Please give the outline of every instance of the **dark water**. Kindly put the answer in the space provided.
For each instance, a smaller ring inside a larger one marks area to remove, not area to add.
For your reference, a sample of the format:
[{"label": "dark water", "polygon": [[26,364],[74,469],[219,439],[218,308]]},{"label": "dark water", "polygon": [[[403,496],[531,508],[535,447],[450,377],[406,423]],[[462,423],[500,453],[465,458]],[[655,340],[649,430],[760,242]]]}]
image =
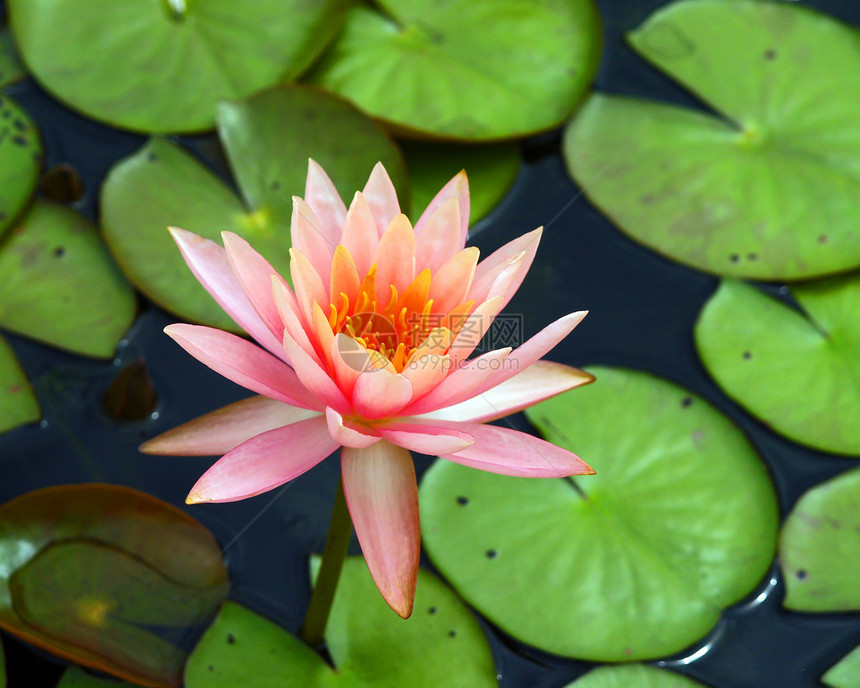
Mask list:
[{"label": "dark water", "polygon": [[[212,460],[143,456],[135,449],[142,440],[247,394],[193,361],[160,331],[175,318],[141,300],[141,314],[118,350],[116,361],[90,361],[12,336],[8,337],[36,387],[45,421],[0,436],[0,502],[44,485],[96,481],[130,485],[185,508],[214,532],[225,548],[233,583],[231,596],[296,631],[310,595],[305,566],[309,552],[322,548],[331,501],[339,475],[337,462],[327,461],[281,490],[233,504],[184,507],[185,493]],[[641,368],[669,378],[707,398],[743,428],[770,467],[785,515],[804,490],[860,463],[807,450],[775,436],[729,401],[705,375],[691,342],[694,319],[717,284],[715,279],[668,261],[626,239],[592,208],[563,170],[557,132],[525,143],[523,168],[513,190],[495,213],[476,227],[472,238],[484,254],[537,225],[546,225],[543,247],[528,278],[508,310],[527,313],[526,335],[569,311],[587,308],[592,314],[553,354],[551,358],[576,365],[599,363]],[[777,567],[747,600],[727,611],[709,636],[665,664],[717,688],[817,687],[820,675],[860,641],[860,614],[790,614],[781,610],[783,586]],[[72,206],[95,218],[100,184],[112,162],[136,149],[144,139],[93,123],[62,107],[30,80],[6,89],[37,119],[46,149],[46,168],[66,162],[80,173],[85,194]],[[632,54],[622,43],[621,32],[636,26],[663,2],[601,0],[607,43],[597,85],[599,89],[668,100],[698,108],[698,103]],[[590,666],[585,663],[554,657],[523,646],[487,625],[503,687],[557,688],[573,680]],[[101,411],[100,399],[119,369],[141,357],[146,361],[160,400],[152,417],[139,423],[117,423]],[[52,685],[63,667],[4,635],[11,688]],[[807,3],[860,26],[860,3],[825,0]],[[182,140],[197,152],[212,152],[211,138],[197,137]],[[420,471],[430,463],[418,458]]]}]

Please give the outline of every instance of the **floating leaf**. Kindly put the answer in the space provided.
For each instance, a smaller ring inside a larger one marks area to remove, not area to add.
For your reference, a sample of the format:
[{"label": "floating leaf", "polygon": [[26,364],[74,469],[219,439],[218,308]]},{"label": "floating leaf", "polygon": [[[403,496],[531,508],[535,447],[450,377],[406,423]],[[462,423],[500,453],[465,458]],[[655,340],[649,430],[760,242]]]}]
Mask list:
[{"label": "floating leaf", "polygon": [[0,248],[0,326],[49,344],[81,354],[99,357],[110,357],[134,318],[136,305],[133,291],[117,269],[91,223],[67,208],[37,201],[21,219],[18,226]]},{"label": "floating leaf", "polygon": [[786,590],[784,606],[790,609],[811,612],[860,610],[860,580],[857,575],[860,565],[860,512],[857,507],[860,502],[860,468],[842,474],[806,492],[797,503],[784,525],[780,545],[780,558],[785,576]]},{"label": "floating leaf", "polygon": [[92,675],[80,668],[75,666],[70,666],[63,674],[56,688],[133,688],[133,685],[125,682],[118,682],[112,679],[103,679]]},{"label": "floating leaf", "polygon": [[283,275],[289,275],[291,195],[303,195],[309,156],[325,167],[348,203],[356,189],[362,189],[375,163],[382,160],[396,185],[405,187],[405,176],[399,152],[389,138],[375,125],[342,100],[316,90],[289,86],[262,92],[243,102],[221,104],[218,110],[219,135],[233,167],[244,202],[238,198],[226,184],[179,147],[162,139],[152,139],[135,154],[119,162],[110,172],[101,194],[102,220],[105,238],[125,274],[152,300],[183,318],[234,331],[237,327],[194,278],[166,229],[171,224],[219,242],[221,230],[231,230],[245,237]]},{"label": "floating leaf", "polygon": [[644,665],[632,664],[628,665],[600,667],[592,670],[581,678],[568,685],[567,688],[705,688],[703,684],[681,675],[673,672]]},{"label": "floating leaf", "polygon": [[501,200],[513,184],[520,167],[520,149],[516,143],[507,143],[471,146],[434,142],[406,142],[401,143],[412,185],[413,217],[417,219],[443,185],[464,168],[468,174],[470,189],[470,224],[474,224],[491,212]]},{"label": "floating leaf", "polygon": [[833,688],[856,688],[860,687],[860,646],[858,646],[824,674],[821,679],[821,682]]},{"label": "floating leaf", "polygon": [[4,338],[0,337],[0,433],[24,424],[36,421],[41,417],[40,407],[30,384],[13,351]]},{"label": "floating leaf", "polygon": [[334,670],[304,643],[278,626],[234,603],[225,603],[215,621],[198,644],[188,661],[185,678],[187,688],[219,688],[223,686],[241,686],[245,688],[334,688],[340,686],[347,688],[488,688],[496,686],[496,674],[489,646],[479,624],[452,592],[430,573],[419,571],[415,610],[411,618],[404,621],[391,612],[376,590],[363,559],[356,557],[346,559],[326,635]]},{"label": "floating leaf", "polygon": [[767,571],[774,554],[778,517],[774,490],[764,466],[741,432],[705,401],[672,384],[640,372],[606,368],[592,368],[599,382],[575,393],[562,395],[526,411],[547,440],[581,454],[597,471],[597,475],[575,479],[537,480],[500,476],[439,460],[424,476],[420,497],[422,530],[426,551],[458,592],[493,623],[521,641],[553,653],[597,661],[619,661],[658,657],[677,652],[702,637],[714,626],[723,608],[746,596]]},{"label": "floating leaf", "polygon": [[860,235],[857,231],[857,199],[860,194],[860,130],[856,125],[860,102],[860,32],[794,3],[747,0],[681,0],[657,12],[629,38],[634,49],[694,93],[722,116],[715,116],[674,106],[624,97],[595,95],[586,103],[565,133],[564,152],[568,167],[589,198],[630,237],[675,260],[712,273],[766,279],[792,279],[821,275],[860,265]]},{"label": "floating leaf", "polygon": [[8,27],[4,23],[0,23],[0,87],[4,86],[20,79],[26,76],[22,66],[19,61],[13,39]]},{"label": "floating leaf", "polygon": [[0,235],[3,234],[27,204],[36,186],[42,153],[41,143],[34,124],[24,110],[9,98],[0,94]]},{"label": "floating leaf", "polygon": [[[0,506],[0,627],[64,658],[149,686],[179,686],[185,654],[174,637],[207,620],[227,593],[227,575],[217,544],[209,531],[183,512],[148,495],[123,487],[104,485],[77,485],[45,488],[22,496]],[[172,629],[170,640],[155,633],[156,629]]]},{"label": "floating leaf", "polygon": [[726,279],[705,305],[695,329],[696,344],[705,367],[727,394],[774,430],[799,443],[834,453],[860,454],[860,433],[857,428],[860,415],[860,389],[856,382],[860,369],[860,273],[799,284],[791,292],[801,307],[800,311],[742,282]]},{"label": "floating leaf", "polygon": [[[8,7],[21,54],[36,78],[57,97],[91,117],[124,128],[152,133],[203,130],[213,127],[216,105],[221,99],[241,98],[275,83],[293,79],[311,64],[338,30],[344,14],[344,0],[257,0],[245,4],[229,0],[162,0],[146,3],[132,0],[9,0]],[[122,27],[122,31],[109,31],[105,27]]]},{"label": "floating leaf", "polygon": [[362,5],[350,9],[343,32],[310,75],[310,79],[356,103],[363,110],[402,129],[452,139],[486,140],[514,137],[552,128],[568,116],[587,89],[598,67],[602,38],[597,10],[591,0],[487,0],[473,3],[427,0],[380,0],[374,9]]}]

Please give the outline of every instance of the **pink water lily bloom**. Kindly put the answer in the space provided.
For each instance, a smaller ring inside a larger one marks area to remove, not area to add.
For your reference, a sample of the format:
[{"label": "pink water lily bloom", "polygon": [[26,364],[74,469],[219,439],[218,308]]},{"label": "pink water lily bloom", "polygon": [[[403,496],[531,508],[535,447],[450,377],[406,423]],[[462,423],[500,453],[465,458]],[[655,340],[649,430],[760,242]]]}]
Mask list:
[{"label": "pink water lily bloom", "polygon": [[458,174],[438,193],[414,227],[400,209],[394,188],[383,166],[377,163],[363,191],[356,193],[348,210],[322,168],[311,160],[304,199],[293,198],[291,266],[292,288],[245,240],[230,232],[223,233],[224,247],[181,229],[170,230],[193,274],[221,306],[260,346],[226,331],[188,324],[172,324],[164,330],[184,349],[213,370],[259,395],[215,411],[146,442],[141,450],[158,455],[224,455],[193,485],[187,503],[233,501],[257,495],[294,479],[340,448],[343,486],[354,527],[374,581],[390,607],[404,619],[411,614],[419,562],[420,538],[417,484],[410,451],[434,455],[475,468],[511,476],[558,477],[595,472],[574,454],[530,435],[506,428],[485,424],[594,379],[578,369],[539,360],[583,319],[584,311],[561,317],[516,349],[503,348],[469,358],[495,318],[519,287],[533,260],[541,234],[540,228],[512,241],[478,264],[479,250],[465,247],[469,214],[469,193],[465,172]]}]

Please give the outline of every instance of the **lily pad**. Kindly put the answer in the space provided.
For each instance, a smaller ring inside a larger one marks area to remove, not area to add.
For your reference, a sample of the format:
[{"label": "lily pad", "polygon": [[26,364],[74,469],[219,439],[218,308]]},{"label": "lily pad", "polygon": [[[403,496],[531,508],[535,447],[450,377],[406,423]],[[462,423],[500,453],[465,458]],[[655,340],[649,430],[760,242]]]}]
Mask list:
[{"label": "lily pad", "polygon": [[346,560],[337,591],[326,636],[328,649],[334,665],[334,670],[303,642],[275,624],[232,602],[225,603],[215,621],[190,655],[185,674],[186,688],[219,688],[223,686],[298,688],[437,688],[488,688],[497,686],[495,669],[489,645],[477,621],[452,592],[430,573],[419,570],[415,609],[411,618],[405,621],[396,616],[383,601],[373,583],[363,558],[353,557]]},{"label": "lily pad", "polygon": [[399,151],[384,132],[343,100],[307,87],[285,86],[260,93],[242,102],[223,103],[218,110],[218,132],[239,185],[241,200],[222,180],[178,146],[158,137],[150,140],[140,151],[121,161],[110,171],[101,193],[102,223],[106,241],[126,275],[151,300],[186,319],[225,329],[238,328],[203,289],[186,266],[166,227],[173,224],[220,243],[221,230],[231,230],[247,239],[285,278],[289,273],[291,195],[303,196],[309,156],[325,167],[347,202],[363,187],[375,163],[381,160],[399,189],[406,188],[405,175]]},{"label": "lily pad", "polygon": [[57,347],[85,355],[109,358],[134,318],[136,306],[134,293],[111,259],[92,224],[73,211],[63,207],[37,201],[20,220],[17,227],[0,248],[0,326]]},{"label": "lily pad", "polygon": [[677,652],[704,636],[715,625],[723,609],[747,595],[767,572],[774,554],[778,521],[776,498],[767,471],[741,432],[704,400],[671,383],[638,371],[591,367],[599,382],[573,395],[565,394],[530,408],[526,413],[547,440],[582,455],[598,471],[596,476],[579,479],[524,479],[496,475],[440,460],[425,474],[420,495],[422,531],[427,553],[463,598],[507,633],[528,644],[556,654],[596,661],[625,661],[658,657]]},{"label": "lily pad", "polygon": [[343,32],[311,73],[309,79],[355,102],[362,110],[402,130],[450,139],[485,140],[517,137],[554,127],[565,119],[584,95],[595,74],[600,56],[602,35],[597,10],[592,0],[488,0],[470,3],[429,0],[379,0],[373,8],[359,5],[349,10]]},{"label": "lily pad", "polygon": [[566,688],[704,688],[703,684],[674,672],[644,665],[633,664],[627,665],[601,667],[594,669],[581,678],[568,685]]},{"label": "lily pad", "polygon": [[63,674],[56,688],[133,688],[133,684],[122,682],[118,682],[112,679],[104,679],[90,674],[79,667],[70,666]]},{"label": "lily pad", "polygon": [[0,433],[30,422],[38,421],[41,416],[40,408],[31,386],[13,351],[4,338],[0,337]]},{"label": "lily pad", "polygon": [[771,280],[819,276],[860,265],[860,238],[856,220],[857,198],[860,193],[860,131],[856,125],[860,102],[860,31],[794,3],[747,0],[682,0],[660,10],[628,37],[635,50],[704,101],[717,115],[626,97],[595,95],[586,103],[565,132],[564,153],[570,173],[592,201],[627,235],[672,259],[712,273]]},{"label": "lily pad", "polygon": [[0,22],[0,87],[14,82],[26,76],[22,66],[19,61],[13,39],[8,27],[5,23]]},{"label": "lily pad", "polygon": [[[42,148],[35,125],[25,111],[11,99],[0,94],[0,236],[4,233],[15,220],[26,205],[35,189],[41,164]],[[0,61],[0,72],[4,68]]]},{"label": "lily pad", "polygon": [[[228,591],[227,573],[218,546],[210,532],[185,513],[150,496],[125,487],[91,484],[47,488],[28,493],[0,506],[0,627],[29,642],[73,661],[147,686],[179,686],[186,653],[176,644],[178,636],[209,619]],[[169,638],[157,634],[158,629],[172,631]]]},{"label": "lily pad", "polygon": [[475,224],[494,209],[512,186],[520,168],[521,159],[519,145],[512,143],[469,145],[448,144],[437,142],[415,142],[405,141],[400,144],[403,151],[412,186],[413,219],[417,219],[439,190],[460,170],[465,169],[468,175],[470,190],[470,224]]},{"label": "lily pad", "polygon": [[[295,78],[313,62],[342,24],[345,0],[256,0],[247,4],[228,0],[163,0],[144,2],[128,0],[9,0],[8,6],[12,27],[25,63],[44,87],[74,108],[91,117],[121,127],[150,133],[206,130],[214,125],[216,104],[221,100],[241,98],[275,83]],[[122,31],[108,31],[105,27],[122,27]]]},{"label": "lily pad", "polygon": [[821,679],[821,682],[833,688],[856,688],[860,687],[860,646],[858,646],[824,674]]},{"label": "lily pad", "polygon": [[785,607],[794,610],[811,612],[860,611],[860,582],[856,574],[860,564],[860,515],[856,506],[860,501],[860,468],[842,474],[806,492],[797,503],[784,525],[780,544],[780,558],[786,582]]},{"label": "lily pad", "polygon": [[790,292],[801,307],[800,311],[743,282],[725,280],[706,304],[695,327],[696,344],[705,367],[724,391],[738,403],[774,430],[801,444],[838,454],[860,455],[860,434],[857,420],[860,416],[860,321],[856,318],[860,308],[860,273],[796,285]]}]

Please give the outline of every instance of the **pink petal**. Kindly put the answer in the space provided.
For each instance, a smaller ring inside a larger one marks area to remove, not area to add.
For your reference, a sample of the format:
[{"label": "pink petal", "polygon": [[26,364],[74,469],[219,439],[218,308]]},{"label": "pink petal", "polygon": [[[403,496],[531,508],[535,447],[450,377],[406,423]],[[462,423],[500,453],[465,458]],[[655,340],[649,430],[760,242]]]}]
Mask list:
[{"label": "pink petal", "polygon": [[435,273],[441,266],[458,253],[461,247],[460,242],[460,215],[457,197],[452,197],[444,203],[431,215],[423,226],[421,232],[415,235],[416,253],[421,268],[429,268]]},{"label": "pink petal", "polygon": [[381,440],[381,436],[371,429],[345,420],[342,415],[330,407],[326,408],[326,418],[329,431],[333,439],[340,445],[355,448],[365,448]]},{"label": "pink petal", "polygon": [[352,399],[355,412],[362,417],[373,420],[388,417],[403,409],[412,397],[412,386],[406,378],[399,374],[380,369],[365,371],[358,376],[354,386]]},{"label": "pink petal", "polygon": [[293,363],[296,375],[301,382],[313,396],[325,405],[330,406],[343,413],[347,412],[351,405],[324,368],[302,349],[294,339],[285,332],[284,339],[284,346]]},{"label": "pink petal", "polygon": [[329,304],[327,285],[323,281],[312,265],[300,251],[291,247],[290,252],[291,259],[290,268],[298,304],[305,322],[309,324],[313,322],[313,302],[326,306]]},{"label": "pink petal", "polygon": [[595,378],[586,372],[561,364],[545,361],[538,361],[509,379],[496,386],[466,400],[450,406],[443,407],[419,417],[435,420],[469,421],[482,423],[500,418],[516,412],[576,387],[592,382]]},{"label": "pink petal", "polygon": [[311,159],[308,163],[308,172],[305,191],[305,200],[312,210],[327,244],[333,247],[341,243],[341,236],[346,215],[346,208],[335,186],[319,164]]},{"label": "pink petal", "polygon": [[197,481],[186,499],[187,503],[234,501],[254,496],[275,488],[297,477],[311,468],[328,456],[337,448],[337,443],[330,437],[324,416],[317,417],[265,432],[250,439],[223,456]]},{"label": "pink petal", "polygon": [[434,313],[447,313],[467,300],[466,296],[471,286],[479,256],[479,249],[473,246],[460,251],[447,260],[432,277],[430,296],[434,301],[433,309]]},{"label": "pink petal", "polygon": [[139,451],[149,454],[183,456],[208,456],[225,454],[250,438],[272,429],[289,425],[320,415],[319,412],[302,409],[262,396],[256,396],[223,407],[172,429],[142,444]]},{"label": "pink petal", "polygon": [[192,273],[206,290],[224,310],[242,329],[263,346],[281,359],[287,360],[281,344],[250,302],[232,268],[225,249],[214,242],[182,229],[171,227],[170,231]]},{"label": "pink petal", "polygon": [[468,179],[465,170],[461,171],[447,183],[433,199],[415,225],[416,234],[420,233],[435,211],[451,198],[457,198],[460,214],[459,248],[463,248],[466,242],[468,230],[470,213],[470,203]]},{"label": "pink petal", "polygon": [[404,411],[404,415],[416,415],[426,413],[436,409],[449,406],[461,400],[475,396],[484,386],[488,378],[492,377],[495,373],[503,368],[511,352],[509,347],[488,352],[471,360],[462,363],[443,380],[423,397],[419,399]]},{"label": "pink petal", "polygon": [[381,236],[392,220],[401,213],[396,191],[387,172],[380,161],[374,167],[362,193],[368,203],[376,222],[378,236]]},{"label": "pink petal", "polygon": [[380,299],[387,299],[389,294],[389,285],[394,285],[398,292],[402,294],[407,287],[413,282],[415,276],[416,250],[416,245],[412,227],[406,215],[398,215],[391,223],[379,240],[374,252],[373,261],[378,266],[376,278],[376,290]]},{"label": "pink petal", "polygon": [[385,442],[380,442],[365,449],[343,448],[342,453],[342,476],[346,500],[360,544],[372,577],[386,602],[401,618],[408,618],[412,613],[420,553],[420,534],[417,486],[412,458],[408,451]]},{"label": "pink petal", "polygon": [[454,367],[459,366],[460,362],[468,358],[491,326],[502,307],[502,297],[496,297],[479,305],[464,321],[449,349],[448,353],[451,358]]},{"label": "pink petal", "polygon": [[346,216],[341,243],[349,252],[352,258],[358,279],[362,280],[371,266],[373,259],[373,255],[379,240],[379,236],[375,219],[369,204],[361,193],[356,193]]},{"label": "pink petal", "polygon": [[294,196],[291,223],[291,236],[292,246],[305,255],[316,271],[321,276],[329,275],[334,248],[336,244],[331,243],[329,237],[324,235],[309,205],[299,197]]},{"label": "pink petal", "polygon": [[338,385],[347,397],[351,397],[354,388],[355,382],[362,371],[370,369],[369,357],[366,349],[354,339],[343,333],[339,333],[332,339],[330,357]]},{"label": "pink petal", "polygon": [[323,407],[308,391],[291,368],[259,347],[233,334],[212,328],[185,324],[173,324],[163,330],[190,354],[219,374],[252,391],[294,406],[321,411]]},{"label": "pink petal", "polygon": [[298,309],[293,309],[289,299],[289,293],[287,286],[273,279],[272,288],[275,304],[284,325],[284,332],[290,336],[314,361],[321,365],[321,361],[302,322],[303,317],[299,313]]},{"label": "pink petal", "polygon": [[502,306],[506,305],[510,299],[520,286],[532,263],[539,244],[543,229],[538,228],[506,244],[478,264],[475,273],[471,288],[467,298],[480,302],[487,299],[496,279],[512,258],[524,253],[523,259],[517,274],[508,286]]},{"label": "pink petal", "polygon": [[443,458],[465,465],[494,473],[523,477],[556,478],[582,474],[594,474],[594,470],[573,453],[531,435],[507,428],[476,423],[445,423],[443,427],[452,427],[475,437],[475,443],[460,452],[443,455]]},{"label": "pink petal", "polygon": [[453,428],[441,427],[416,423],[407,423],[395,422],[387,425],[377,427],[383,438],[391,443],[412,451],[433,455],[454,453],[465,449],[474,442],[474,438],[469,434]]},{"label": "pink petal", "polygon": [[412,399],[419,400],[443,381],[453,366],[449,355],[426,354],[421,356],[413,356],[403,370],[401,374],[412,384]]}]

